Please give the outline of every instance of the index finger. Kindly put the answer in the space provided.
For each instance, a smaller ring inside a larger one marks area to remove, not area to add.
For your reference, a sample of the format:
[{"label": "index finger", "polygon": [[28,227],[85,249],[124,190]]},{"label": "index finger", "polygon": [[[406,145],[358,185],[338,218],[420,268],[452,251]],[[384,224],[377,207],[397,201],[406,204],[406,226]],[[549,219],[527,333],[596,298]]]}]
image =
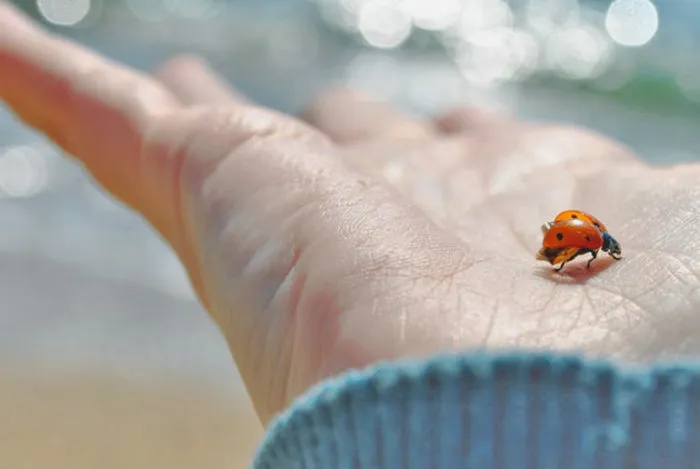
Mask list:
[{"label": "index finger", "polygon": [[118,155],[122,172],[131,165],[127,158],[136,158],[140,137],[150,125],[154,117],[177,105],[177,101],[165,88],[146,76],[112,62],[64,39],[44,31],[13,7],[0,0],[0,96],[22,120],[46,134],[66,151],[83,161],[92,173],[103,173],[119,169],[110,155]]}]

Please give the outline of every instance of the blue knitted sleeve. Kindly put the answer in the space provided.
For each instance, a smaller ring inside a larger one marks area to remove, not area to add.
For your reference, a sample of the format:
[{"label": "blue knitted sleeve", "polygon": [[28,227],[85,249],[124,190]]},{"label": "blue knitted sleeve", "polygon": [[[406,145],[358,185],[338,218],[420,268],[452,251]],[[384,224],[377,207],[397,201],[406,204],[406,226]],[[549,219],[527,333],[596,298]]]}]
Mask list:
[{"label": "blue knitted sleeve", "polygon": [[317,385],[274,421],[253,462],[255,469],[355,469],[454,469],[510,469],[517,468],[542,469],[643,469],[700,468],[700,368],[693,365],[656,366],[648,369],[621,369],[607,362],[586,360],[580,357],[522,353],[502,354],[476,354],[436,357],[426,361],[378,365],[359,372],[351,372]]}]

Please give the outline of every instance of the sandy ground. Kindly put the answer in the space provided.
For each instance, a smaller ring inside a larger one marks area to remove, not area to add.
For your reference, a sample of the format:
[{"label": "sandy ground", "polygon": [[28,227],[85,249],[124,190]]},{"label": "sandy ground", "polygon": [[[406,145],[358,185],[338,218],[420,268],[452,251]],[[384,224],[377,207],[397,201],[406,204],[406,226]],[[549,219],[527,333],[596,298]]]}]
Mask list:
[{"label": "sandy ground", "polygon": [[97,374],[50,377],[40,374],[31,375],[7,372],[0,374],[0,467],[18,469],[70,468],[75,469],[142,468],[195,469],[246,468],[261,434],[260,424],[248,406],[215,392],[185,391],[170,383],[140,385]]},{"label": "sandy ground", "polygon": [[12,254],[0,254],[0,469],[208,468],[246,468],[263,433],[222,338],[196,302],[174,298],[136,285],[99,278],[87,272],[42,259]]}]

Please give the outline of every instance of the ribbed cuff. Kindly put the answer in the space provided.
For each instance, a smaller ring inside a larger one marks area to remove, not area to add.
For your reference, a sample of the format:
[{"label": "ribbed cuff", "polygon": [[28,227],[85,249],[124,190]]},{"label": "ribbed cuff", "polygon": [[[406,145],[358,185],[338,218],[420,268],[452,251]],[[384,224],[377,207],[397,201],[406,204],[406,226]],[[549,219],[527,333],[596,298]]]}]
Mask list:
[{"label": "ribbed cuff", "polygon": [[590,361],[574,356],[520,353],[516,354],[471,354],[437,357],[424,362],[386,363],[358,372],[351,372],[317,385],[274,421],[252,464],[255,469],[428,468],[510,469],[515,468],[550,469],[643,469],[700,468],[700,371],[696,365],[659,366],[638,372],[620,370],[608,362]]}]

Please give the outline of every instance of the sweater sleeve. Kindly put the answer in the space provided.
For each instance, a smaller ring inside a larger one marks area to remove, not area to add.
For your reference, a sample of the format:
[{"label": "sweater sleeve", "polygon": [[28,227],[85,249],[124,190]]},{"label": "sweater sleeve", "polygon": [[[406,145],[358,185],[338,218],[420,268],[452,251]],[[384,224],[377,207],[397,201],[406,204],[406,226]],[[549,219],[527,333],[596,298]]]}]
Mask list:
[{"label": "sweater sleeve", "polygon": [[253,462],[255,469],[322,468],[392,469],[433,468],[503,469],[520,468],[623,469],[700,468],[700,368],[689,365],[657,366],[645,369],[622,369],[608,362],[587,360],[578,356],[522,353],[496,354],[478,353],[435,357],[425,361],[381,364],[362,371],[354,371],[317,385],[273,422]]}]

